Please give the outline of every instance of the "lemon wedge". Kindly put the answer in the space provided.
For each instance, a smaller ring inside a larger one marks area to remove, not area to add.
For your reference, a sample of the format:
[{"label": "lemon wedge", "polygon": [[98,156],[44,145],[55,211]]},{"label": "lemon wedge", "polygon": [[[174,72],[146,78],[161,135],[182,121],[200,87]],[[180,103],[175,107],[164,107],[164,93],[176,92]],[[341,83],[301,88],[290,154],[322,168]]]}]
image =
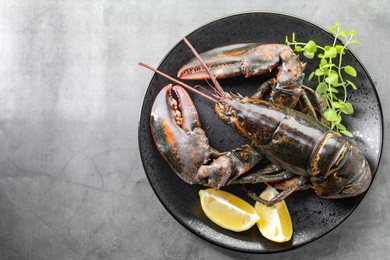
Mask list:
[{"label": "lemon wedge", "polygon": [[219,190],[210,189],[200,190],[199,193],[201,205],[204,212],[208,218],[216,224],[226,229],[237,232],[243,231],[247,230],[257,223],[259,218],[254,207],[242,199],[232,194],[225,191]]},{"label": "lemon wedge", "polygon": [[[268,207],[258,202],[255,203],[255,208],[257,212],[261,219],[256,223],[262,235],[266,238],[272,241],[282,243],[290,240],[293,234],[293,230],[291,218],[286,204],[284,200],[273,205],[275,206]],[[278,192],[277,190],[269,186],[260,194],[260,197],[266,200],[272,199]]]}]

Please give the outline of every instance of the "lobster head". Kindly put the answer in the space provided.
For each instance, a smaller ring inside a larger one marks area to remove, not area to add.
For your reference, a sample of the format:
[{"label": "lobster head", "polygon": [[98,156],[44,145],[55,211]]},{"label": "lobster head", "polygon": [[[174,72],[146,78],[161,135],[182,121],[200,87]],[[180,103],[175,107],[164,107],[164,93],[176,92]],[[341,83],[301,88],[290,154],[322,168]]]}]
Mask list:
[{"label": "lobster head", "polygon": [[[306,63],[304,63],[300,62],[299,57],[298,55],[288,52],[286,52],[281,54],[281,58],[283,61],[279,67],[278,72],[276,79],[277,79],[277,83],[282,86],[297,86],[301,85],[303,78],[303,72],[306,66]],[[283,55],[285,56],[287,57],[283,57]]]}]

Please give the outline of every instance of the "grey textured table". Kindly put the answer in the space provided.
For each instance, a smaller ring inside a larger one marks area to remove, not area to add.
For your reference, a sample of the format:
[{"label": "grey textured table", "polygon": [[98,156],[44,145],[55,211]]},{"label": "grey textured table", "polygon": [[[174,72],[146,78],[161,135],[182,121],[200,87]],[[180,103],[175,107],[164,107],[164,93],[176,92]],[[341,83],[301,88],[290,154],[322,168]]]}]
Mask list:
[{"label": "grey textured table", "polygon": [[388,164],[388,140],[385,139],[382,162],[371,189],[355,213],[338,228],[319,240],[290,252],[266,256],[238,253],[215,246],[199,238],[180,225],[162,206],[152,191],[142,167],[137,144],[137,126],[143,95],[152,76],[150,72],[137,66],[138,60],[157,66],[167,52],[184,36],[206,23],[227,15],[245,11],[277,11],[299,16],[326,28],[338,20],[346,27],[358,31],[357,39],[364,44],[351,47],[366,67],[375,83],[382,102],[386,131],[390,114],[388,81],[390,58],[389,53],[390,1],[368,1],[169,1],[124,1],[0,1],[0,259],[259,259],[390,259],[388,253],[390,221]]}]

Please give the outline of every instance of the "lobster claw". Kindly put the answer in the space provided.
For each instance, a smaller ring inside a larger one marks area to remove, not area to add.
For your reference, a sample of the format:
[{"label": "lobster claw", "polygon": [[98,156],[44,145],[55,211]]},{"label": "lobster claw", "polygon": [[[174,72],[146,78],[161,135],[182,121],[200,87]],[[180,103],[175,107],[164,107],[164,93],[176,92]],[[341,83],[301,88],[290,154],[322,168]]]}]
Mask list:
[{"label": "lobster claw", "polygon": [[[278,82],[283,85],[289,85],[298,81],[302,75],[304,66],[299,60],[299,57],[292,50],[289,46],[282,44],[270,44],[247,43],[243,44],[236,44],[213,49],[200,54],[201,57],[212,73],[217,78],[229,78],[241,75],[248,77],[274,72],[278,68],[278,72],[276,77]],[[194,58],[182,67],[178,72],[178,77],[184,80],[196,80],[209,79],[210,77],[198,60]]]},{"label": "lobster claw", "polygon": [[221,153],[210,147],[209,142],[204,131],[201,127],[196,109],[188,93],[180,86],[172,86],[171,84],[164,87],[157,96],[152,107],[151,116],[151,131],[156,145],[161,155],[181,179],[190,184],[200,184],[212,187],[218,189],[226,184],[228,184],[248,171],[261,160],[263,156],[247,145],[225,153]]},{"label": "lobster claw", "polygon": [[170,85],[164,87],[157,96],[154,102],[151,113],[151,131],[155,142],[159,152],[181,179],[190,184],[204,184],[204,180],[200,179],[197,174],[198,170],[205,162],[209,160],[210,148],[207,137],[205,135],[204,130],[200,127],[200,123],[196,109],[187,92],[182,87]]},{"label": "lobster claw", "polygon": [[[202,59],[209,68],[213,75],[218,78],[228,78],[238,76],[243,74],[242,69],[243,62],[249,57],[251,56],[251,52],[260,44],[249,43],[251,44],[236,44],[223,47],[219,47],[205,52],[200,55]],[[209,79],[210,77],[206,70],[202,66],[199,61],[195,58],[193,58],[178,71],[178,77],[184,80],[196,80]]]}]

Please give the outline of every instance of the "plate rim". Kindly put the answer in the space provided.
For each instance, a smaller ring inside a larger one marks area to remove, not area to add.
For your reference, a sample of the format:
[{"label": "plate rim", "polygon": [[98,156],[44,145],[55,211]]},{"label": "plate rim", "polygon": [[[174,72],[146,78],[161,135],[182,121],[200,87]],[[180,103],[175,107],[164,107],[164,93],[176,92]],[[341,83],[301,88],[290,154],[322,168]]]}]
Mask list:
[{"label": "plate rim", "polygon": [[[142,155],[141,146],[141,127],[142,111],[144,111],[146,105],[145,100],[146,95],[151,88],[151,84],[157,74],[153,72],[147,88],[145,89],[143,97],[144,97],[139,115],[138,132],[138,147],[144,171],[150,185],[155,195],[163,206],[173,218],[192,234],[195,234],[197,237],[207,241],[214,245],[233,251],[237,252],[255,254],[275,254],[294,250],[303,246],[307,245],[328,235],[346,221],[355,211],[367,196],[376,178],[376,176],[381,164],[384,141],[384,127],[383,112],[381,103],[375,84],[365,66],[350,48],[349,52],[362,68],[368,79],[374,92],[375,96],[378,101],[378,107],[380,118],[380,142],[379,151],[377,159],[377,166],[368,189],[363,193],[361,198],[342,221],[335,225],[324,233],[301,244],[278,250],[268,251],[254,250],[230,246],[206,236],[194,229],[172,212],[165,203],[153,185],[149,175],[146,173],[145,160]],[[318,28],[328,35],[332,35],[328,30],[314,22],[302,17],[284,12],[268,11],[245,11],[225,15],[204,23],[183,37],[187,38],[207,26],[225,19],[246,15],[277,15],[299,20],[312,25]],[[181,43],[183,39],[180,39],[177,43],[172,46],[162,58],[158,64],[157,68],[160,68],[165,60]],[[339,39],[336,40],[343,44]]]}]

